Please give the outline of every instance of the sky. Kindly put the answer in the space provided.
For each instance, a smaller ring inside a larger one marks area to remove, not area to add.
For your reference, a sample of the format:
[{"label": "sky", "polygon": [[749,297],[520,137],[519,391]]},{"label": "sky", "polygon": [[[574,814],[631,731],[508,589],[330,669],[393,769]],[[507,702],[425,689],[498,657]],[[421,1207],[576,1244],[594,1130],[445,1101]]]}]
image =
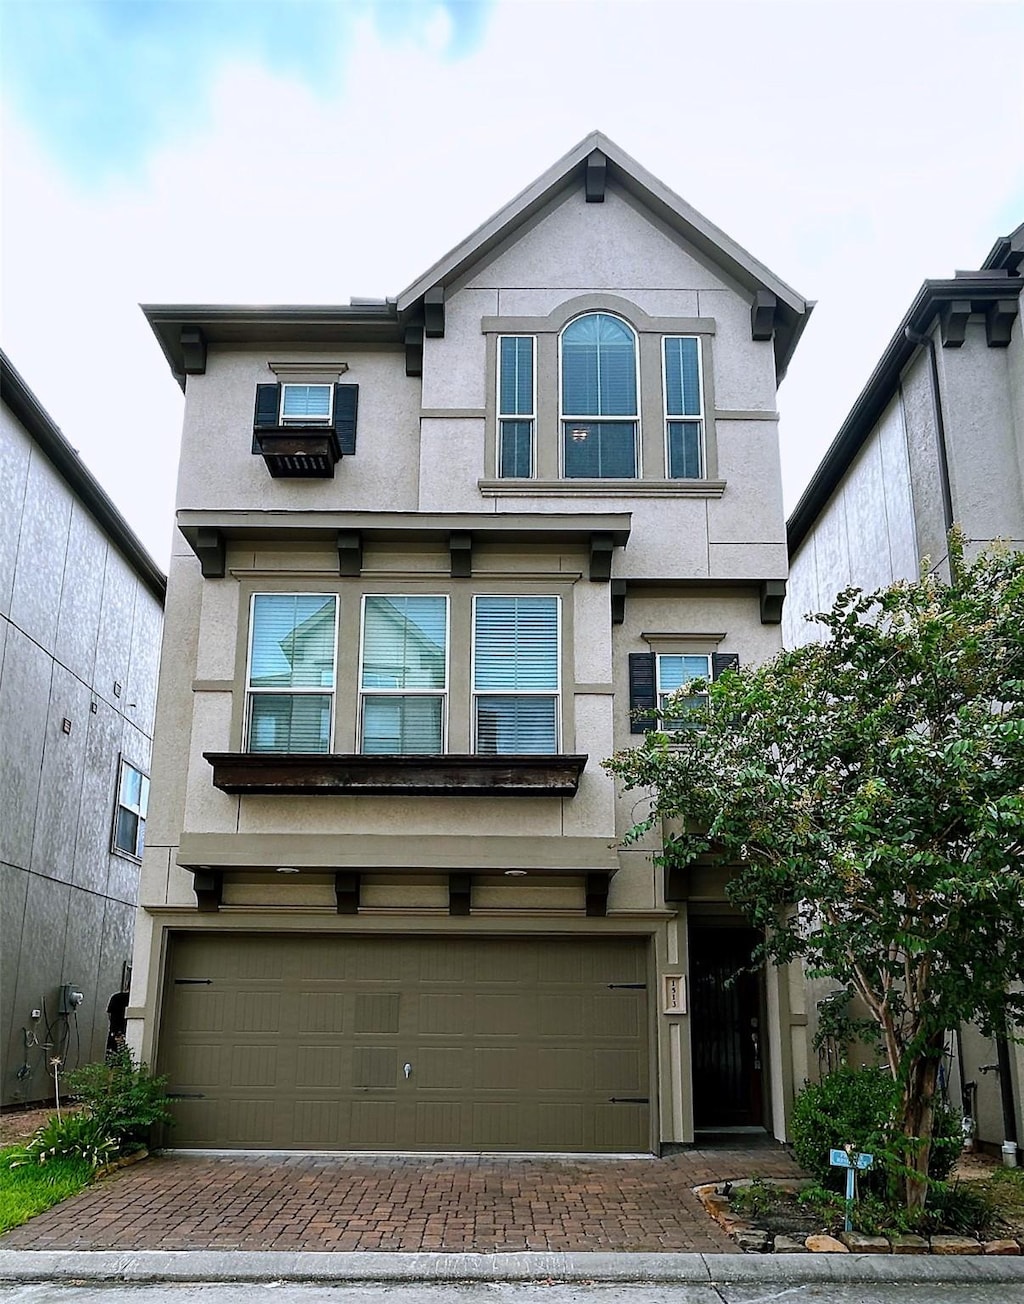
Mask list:
[{"label": "sky", "polygon": [[923,280],[978,266],[996,239],[1024,221],[1024,12],[1021,3],[666,0],[0,0],[2,151],[0,158],[0,343],[161,567],[169,560],[183,397],[138,306],[142,303],[347,303],[351,296],[393,296],[595,128],[604,133],[817,306],[779,394],[785,505],[793,507]]}]

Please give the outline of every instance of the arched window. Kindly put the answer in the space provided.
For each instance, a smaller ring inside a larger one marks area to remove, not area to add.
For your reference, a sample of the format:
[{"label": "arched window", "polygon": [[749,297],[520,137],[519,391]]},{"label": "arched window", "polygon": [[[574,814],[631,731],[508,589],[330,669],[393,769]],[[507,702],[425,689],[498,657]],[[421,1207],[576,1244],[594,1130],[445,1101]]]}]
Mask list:
[{"label": "arched window", "polygon": [[636,335],[623,320],[606,313],[590,313],[575,319],[561,333],[561,405],[563,440],[563,475],[570,478],[636,478],[638,474],[638,404]]}]

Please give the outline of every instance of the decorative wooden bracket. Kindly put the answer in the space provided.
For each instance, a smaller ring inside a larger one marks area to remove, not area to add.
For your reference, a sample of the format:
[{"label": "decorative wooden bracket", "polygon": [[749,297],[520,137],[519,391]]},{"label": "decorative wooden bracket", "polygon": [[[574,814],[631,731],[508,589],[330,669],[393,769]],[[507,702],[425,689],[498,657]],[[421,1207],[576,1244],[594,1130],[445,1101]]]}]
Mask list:
[{"label": "decorative wooden bracket", "polygon": [[200,562],[201,572],[204,578],[223,578],[226,572],[226,543],[222,532],[215,528],[201,527],[195,530],[190,542],[195,553]]},{"label": "decorative wooden bracket", "polygon": [[468,532],[450,533],[449,540],[450,564],[450,577],[455,578],[469,578],[472,573],[472,534]]},{"label": "decorative wooden bracket", "polygon": [[404,337],[406,360],[406,375],[410,377],[422,377],[423,363],[423,351],[424,329],[423,325],[410,325],[405,328]]},{"label": "decorative wooden bracket", "polygon": [[985,313],[986,337],[988,346],[1003,348],[1009,346],[1014,321],[1018,314],[1018,300],[1008,298],[995,301],[987,305]]},{"label": "decorative wooden bracket", "polygon": [[610,583],[611,589],[611,625],[620,625],[624,623],[625,604],[627,589],[627,581],[623,579],[612,579]]},{"label": "decorative wooden bracket", "polygon": [[760,619],[762,624],[781,624],[783,607],[786,591],[786,580],[763,580],[760,587]]},{"label": "decorative wooden bracket", "polygon": [[338,914],[357,914],[359,909],[361,875],[356,871],[335,871],[335,891],[337,910]]},{"label": "decorative wooden bracket", "polygon": [[611,534],[603,533],[593,533],[590,540],[590,562],[589,577],[591,581],[601,582],[610,580],[613,550],[615,545]]},{"label": "decorative wooden bracket", "polygon": [[607,903],[609,888],[609,875],[601,872],[591,872],[586,875],[586,916],[603,917],[607,912]]},{"label": "decorative wooden bracket", "polygon": [[777,309],[777,297],[768,290],[756,290],[751,310],[751,338],[756,341],[767,341],[773,339],[775,328],[775,321]]},{"label": "decorative wooden bracket", "polygon": [[607,158],[600,150],[594,150],[588,157],[586,163],[585,196],[587,203],[603,203],[605,198],[607,172]]},{"label": "decorative wooden bracket", "polygon": [[205,374],[207,362],[207,351],[206,342],[201,330],[194,326],[182,326],[179,337],[181,348],[184,373],[188,375],[198,375]]},{"label": "decorative wooden bracket", "polygon": [[470,874],[464,873],[450,873],[449,878],[449,914],[453,916],[468,916],[471,911],[471,900],[472,878]]},{"label": "decorative wooden bracket", "polygon": [[361,574],[362,564],[362,540],[360,532],[339,532],[337,540],[339,563],[339,575],[347,577],[357,577]]},{"label": "decorative wooden bracket", "polygon": [[965,341],[967,324],[973,308],[969,299],[950,301],[940,312],[940,328],[943,348],[960,348]]},{"label": "decorative wooden bracket", "polygon": [[423,301],[424,313],[424,331],[427,338],[443,338],[445,333],[445,292],[442,284],[429,288],[425,293]]},{"label": "decorative wooden bracket", "polygon": [[194,872],[194,888],[199,912],[218,912],[222,900],[223,884],[223,873],[218,870],[212,870],[208,868]]}]

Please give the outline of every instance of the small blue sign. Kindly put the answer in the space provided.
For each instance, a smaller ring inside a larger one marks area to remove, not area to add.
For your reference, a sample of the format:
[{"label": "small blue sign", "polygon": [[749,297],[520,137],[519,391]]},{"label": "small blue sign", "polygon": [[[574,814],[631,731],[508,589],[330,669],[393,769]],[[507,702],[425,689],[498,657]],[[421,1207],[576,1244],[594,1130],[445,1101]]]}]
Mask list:
[{"label": "small blue sign", "polygon": [[830,1165],[843,1168],[864,1170],[869,1169],[873,1166],[873,1156],[865,1153],[851,1153],[843,1149],[832,1148],[830,1152]]}]

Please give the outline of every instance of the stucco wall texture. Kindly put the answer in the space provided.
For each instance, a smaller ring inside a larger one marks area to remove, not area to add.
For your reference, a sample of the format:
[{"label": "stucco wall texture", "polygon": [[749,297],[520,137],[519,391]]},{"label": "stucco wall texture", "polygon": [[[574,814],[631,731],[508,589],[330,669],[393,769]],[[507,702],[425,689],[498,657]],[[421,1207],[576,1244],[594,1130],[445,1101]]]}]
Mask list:
[{"label": "stucco wall texture", "polygon": [[[122,966],[130,961],[139,864],[110,850],[120,756],[148,774],[162,616],[161,606],[6,406],[0,412],[0,477],[5,505],[0,515],[0,998],[0,1100],[4,1105],[53,1097],[48,1062],[56,1054],[69,1068],[103,1056],[107,1030],[106,1002],[122,985]],[[74,983],[85,995],[76,1015],[58,1015],[58,992],[63,983]]]}]

